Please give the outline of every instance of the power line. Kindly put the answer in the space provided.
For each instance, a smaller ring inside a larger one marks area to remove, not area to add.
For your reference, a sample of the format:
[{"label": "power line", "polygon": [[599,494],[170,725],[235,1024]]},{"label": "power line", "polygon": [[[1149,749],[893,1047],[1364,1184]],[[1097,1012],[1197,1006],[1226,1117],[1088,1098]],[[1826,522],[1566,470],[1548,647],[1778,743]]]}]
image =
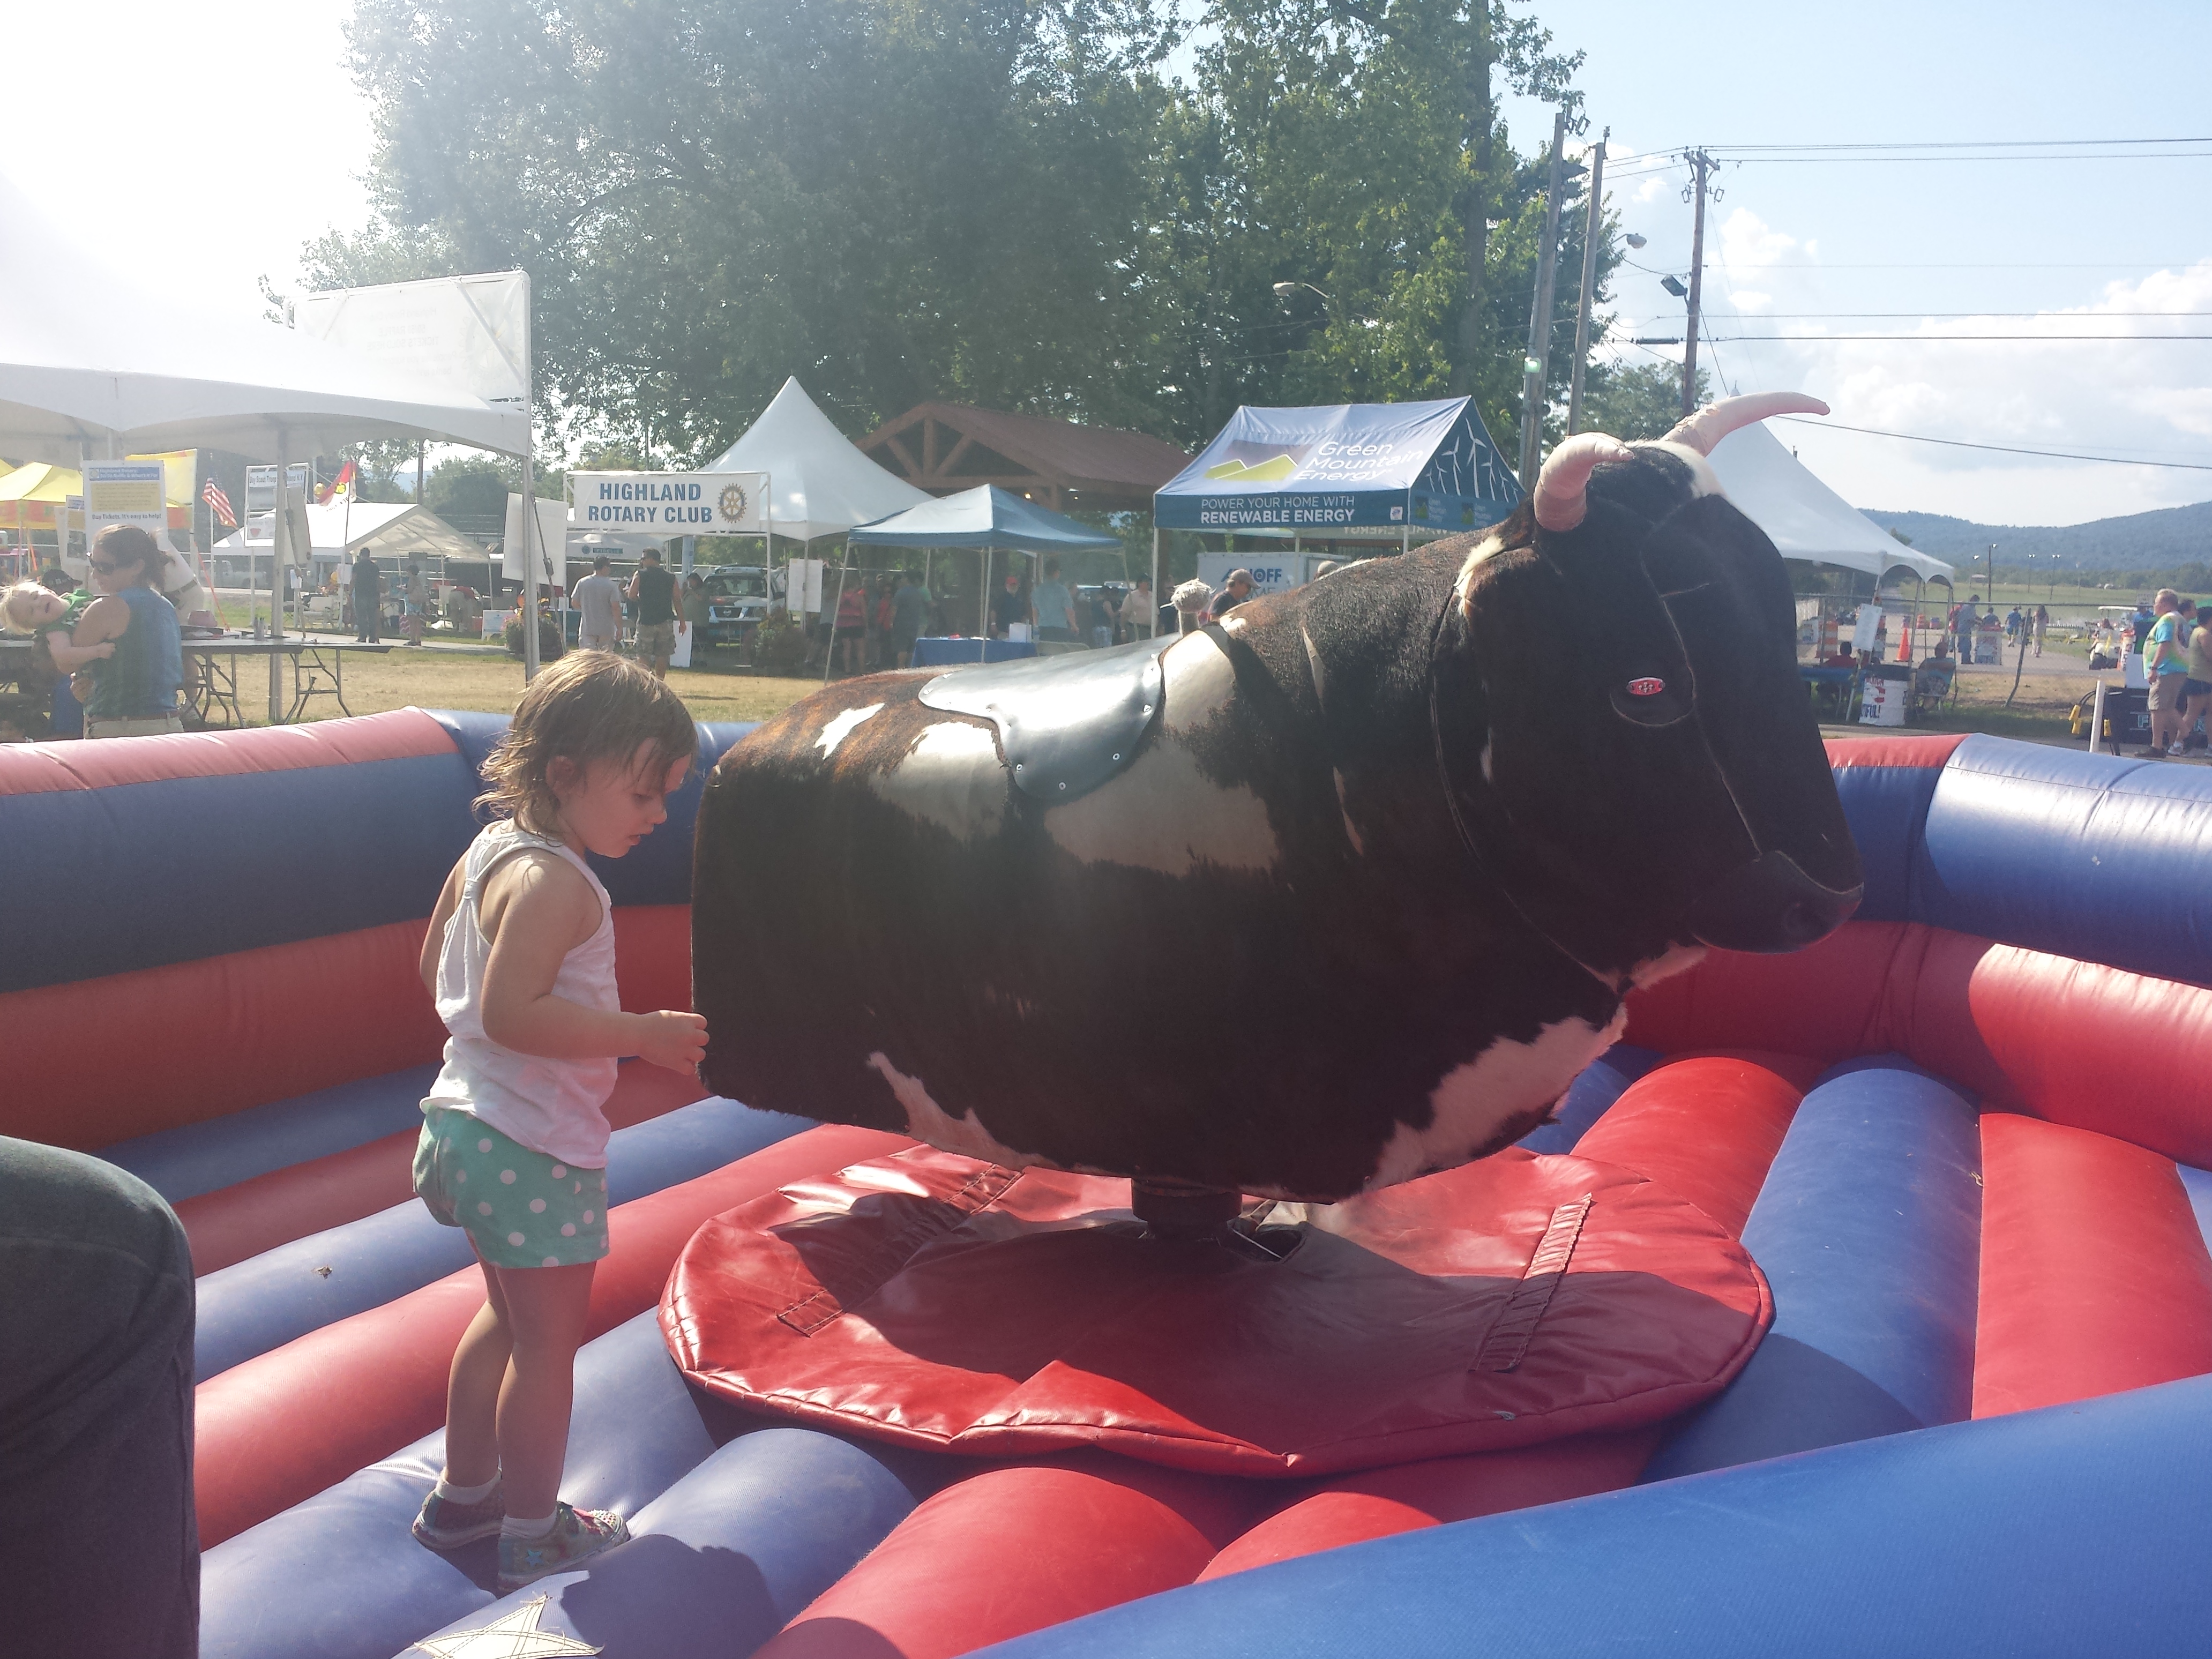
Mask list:
[{"label": "power line", "polygon": [[1708,149],[1734,153],[1771,152],[1787,153],[1846,150],[1894,151],[1919,150],[2142,147],[2154,145],[2212,144],[2212,137],[2186,137],[1921,141],[1809,143],[1756,143],[1704,146]]},{"label": "power line", "polygon": [[[2013,319],[2032,319],[2064,315],[2049,311],[2027,312],[1962,311],[1854,312],[1835,311],[1795,313],[1759,312],[1742,317],[1739,320],[1834,319],[1987,318]],[[2114,318],[2212,318],[2212,311],[2194,310],[2191,311],[2156,311],[2101,313]]]},{"label": "power line", "polygon": [[2166,150],[2130,150],[2118,157],[2112,152],[2057,150],[1996,155],[1765,155],[1721,156],[1741,165],[1747,160],[1764,164],[1972,163],[2024,162],[2160,159],[2212,159],[2212,149],[2173,149]]},{"label": "power line", "polygon": [[2212,340],[2212,333],[2126,335],[2119,334],[1959,334],[1853,333],[1829,335],[1750,335],[1719,337],[1734,342],[1826,343],[1863,342],[1960,343],[2034,343],[2057,342],[2122,343],[2187,343]]},{"label": "power line", "polygon": [[1771,416],[1777,419],[1826,430],[1841,430],[1893,439],[1989,452],[2166,469],[2212,471],[2212,465],[2055,451],[1951,440],[1854,426],[1832,421],[1797,416]]},{"label": "power line", "polygon": [[1864,263],[1832,263],[1825,261],[1800,267],[1782,261],[1747,262],[1729,265],[1729,270],[1747,270],[1798,269],[1816,272],[1837,270],[2119,270],[2132,269],[2154,270],[2175,265],[2186,267],[2204,262],[2204,255],[2184,259],[2152,262],[2067,262]]}]

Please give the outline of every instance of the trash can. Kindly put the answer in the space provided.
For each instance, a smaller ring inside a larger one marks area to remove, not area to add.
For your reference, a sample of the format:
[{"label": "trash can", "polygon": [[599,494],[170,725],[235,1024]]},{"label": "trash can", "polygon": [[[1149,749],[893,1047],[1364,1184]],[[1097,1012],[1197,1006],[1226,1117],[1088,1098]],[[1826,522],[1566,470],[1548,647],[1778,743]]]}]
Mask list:
[{"label": "trash can", "polygon": [[1905,726],[1912,670],[1905,665],[1876,663],[1869,665],[1863,672],[1860,723],[1870,726]]}]

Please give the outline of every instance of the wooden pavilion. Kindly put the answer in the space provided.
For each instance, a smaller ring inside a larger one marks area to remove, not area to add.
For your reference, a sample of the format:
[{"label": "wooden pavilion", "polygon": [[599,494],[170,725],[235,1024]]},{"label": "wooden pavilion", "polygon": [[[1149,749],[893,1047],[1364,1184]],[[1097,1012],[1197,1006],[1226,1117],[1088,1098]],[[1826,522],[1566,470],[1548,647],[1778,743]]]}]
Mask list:
[{"label": "wooden pavilion", "polygon": [[1173,445],[1139,433],[940,402],[924,402],[860,440],[858,447],[878,464],[933,495],[945,495],[991,483],[1061,512],[1148,510],[1154,491],[1187,465],[1190,457]]}]

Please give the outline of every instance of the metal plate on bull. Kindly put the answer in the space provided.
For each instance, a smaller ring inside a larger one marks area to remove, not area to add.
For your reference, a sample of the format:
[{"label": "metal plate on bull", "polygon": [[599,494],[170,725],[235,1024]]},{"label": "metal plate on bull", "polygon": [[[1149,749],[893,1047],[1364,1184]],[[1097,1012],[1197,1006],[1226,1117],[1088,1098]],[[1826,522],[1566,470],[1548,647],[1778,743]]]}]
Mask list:
[{"label": "metal plate on bull", "polygon": [[1077,799],[1126,766],[1161,706],[1163,678],[1158,655],[1169,640],[966,668],[927,681],[918,696],[927,708],[991,720],[1018,787],[1032,797],[1054,805]]}]

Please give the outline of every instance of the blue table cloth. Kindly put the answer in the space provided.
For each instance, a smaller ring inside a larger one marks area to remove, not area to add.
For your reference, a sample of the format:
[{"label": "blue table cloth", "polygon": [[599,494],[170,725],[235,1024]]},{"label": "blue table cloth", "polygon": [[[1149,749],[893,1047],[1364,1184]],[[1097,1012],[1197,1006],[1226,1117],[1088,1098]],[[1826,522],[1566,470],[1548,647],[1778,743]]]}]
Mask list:
[{"label": "blue table cloth", "polygon": [[1007,660],[1036,656],[1036,642],[957,636],[924,636],[915,640],[910,660],[911,666],[919,668]]}]

